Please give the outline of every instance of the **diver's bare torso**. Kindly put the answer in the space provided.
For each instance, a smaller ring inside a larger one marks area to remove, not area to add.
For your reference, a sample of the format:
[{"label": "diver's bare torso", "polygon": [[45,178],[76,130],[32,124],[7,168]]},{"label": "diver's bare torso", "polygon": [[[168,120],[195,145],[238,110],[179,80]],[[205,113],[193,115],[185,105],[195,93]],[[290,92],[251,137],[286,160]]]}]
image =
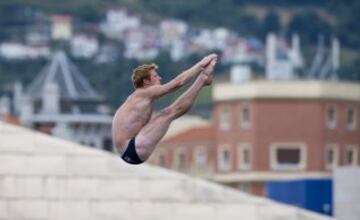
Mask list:
[{"label": "diver's bare torso", "polygon": [[146,89],[138,90],[131,94],[120,108],[116,112],[114,118],[117,123],[113,123],[113,127],[112,129],[114,139],[117,143],[114,143],[121,154],[124,152],[129,140],[135,137],[143,127],[144,125],[148,123],[151,118],[153,109],[153,99],[146,93]]}]

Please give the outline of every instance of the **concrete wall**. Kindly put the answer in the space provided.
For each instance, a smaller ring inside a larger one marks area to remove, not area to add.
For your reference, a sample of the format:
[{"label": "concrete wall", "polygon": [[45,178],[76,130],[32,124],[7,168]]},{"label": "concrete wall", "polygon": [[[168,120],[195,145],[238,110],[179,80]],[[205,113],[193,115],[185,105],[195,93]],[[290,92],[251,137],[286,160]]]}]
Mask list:
[{"label": "concrete wall", "polygon": [[296,208],[276,203],[269,200],[255,197],[218,185],[145,164],[137,166],[126,164],[117,156],[38,133],[0,123],[0,220],[62,220],[66,219],[87,220],[112,220],[116,219],[127,220],[169,220],[203,219],[210,220],[230,219],[263,220],[330,220],[330,218]]},{"label": "concrete wall", "polygon": [[334,193],[334,207],[335,215],[336,219],[341,220],[360,220],[360,165],[355,167],[341,167],[336,169],[334,173],[334,183],[333,187]]}]

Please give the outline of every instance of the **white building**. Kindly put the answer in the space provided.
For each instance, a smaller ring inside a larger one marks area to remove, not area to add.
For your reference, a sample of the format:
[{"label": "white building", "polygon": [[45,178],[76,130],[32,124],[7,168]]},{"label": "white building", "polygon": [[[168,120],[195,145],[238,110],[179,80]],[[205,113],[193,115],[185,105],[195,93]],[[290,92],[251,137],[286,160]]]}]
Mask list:
[{"label": "white building", "polygon": [[83,58],[90,58],[94,56],[99,50],[99,43],[96,37],[83,34],[80,34],[76,35],[72,38],[70,43],[71,47],[71,52],[74,57]]},{"label": "white building", "polygon": [[202,48],[205,50],[210,50],[215,49],[215,46],[213,42],[214,42],[214,38],[212,30],[208,29],[201,29],[200,32],[191,39],[193,44],[199,46],[197,47]]},{"label": "white building", "polygon": [[28,59],[45,58],[49,56],[50,54],[50,50],[48,46],[30,46],[20,43],[9,42],[5,42],[1,44],[0,45],[0,56],[1,56],[7,59],[15,59],[13,60],[22,59]]},{"label": "white building", "polygon": [[159,41],[159,37],[156,30],[148,26],[143,26],[145,27],[134,29],[130,29],[126,32],[124,36],[125,48],[124,57],[129,58],[129,59],[134,58],[140,60],[145,60],[154,59],[158,54],[160,45]]},{"label": "white building", "polygon": [[129,29],[139,28],[141,25],[141,21],[139,17],[135,16],[130,16],[125,9],[111,9],[107,11],[106,16],[106,20],[102,23],[100,29],[101,27],[102,32],[106,34],[109,37],[117,39],[122,39],[123,37],[124,32]]},{"label": "white building", "polygon": [[38,26],[34,26],[30,28],[29,29],[26,33],[25,36],[25,40],[26,44],[34,46],[45,46],[49,44],[50,36],[50,34],[48,30],[48,26],[44,25],[39,27]]},{"label": "white building", "polygon": [[72,18],[71,16],[61,15],[56,15],[51,17],[51,38],[54,40],[70,40],[72,36]]},{"label": "white building", "polygon": [[233,66],[232,66],[230,70],[230,82],[235,83],[241,83],[249,81],[252,77],[251,67],[248,65],[244,65],[238,64]]},{"label": "white building", "polygon": [[188,26],[185,22],[178,20],[164,20],[159,24],[161,41],[162,41],[162,46],[166,47],[169,46],[176,41],[184,37],[188,30]]},{"label": "white building", "polygon": [[290,80],[295,78],[295,69],[303,67],[304,64],[300,49],[300,41],[298,35],[293,35],[292,39],[292,43],[291,47],[288,47],[284,39],[278,39],[275,34],[271,33],[267,35],[266,44],[266,52],[265,50],[266,58],[266,78],[270,80]]},{"label": "white building", "polygon": [[160,32],[161,46],[169,49],[171,58],[173,61],[177,61],[183,58],[186,54],[186,48],[187,44],[185,41],[186,35],[188,31],[188,26],[185,22],[178,20],[163,20],[159,25]]},{"label": "white building", "polygon": [[256,63],[258,64],[263,63],[263,46],[261,42],[255,38],[242,38],[233,33],[220,29],[221,30],[215,29],[214,32],[215,40],[216,44],[216,48],[222,51],[222,62],[226,63],[235,64],[243,64]]},{"label": "white building", "polygon": [[112,117],[102,112],[103,100],[85,78],[67,58],[64,52],[56,52],[49,65],[46,66],[26,90],[22,94],[22,89],[17,86],[15,93],[15,111],[18,112],[20,120],[24,125],[62,138],[108,150],[112,150],[111,131],[111,125]]},{"label": "white building", "polygon": [[187,43],[186,41],[182,39],[177,39],[179,40],[175,40],[171,43],[170,50],[170,56],[173,61],[178,61],[186,56],[186,49]]},{"label": "white building", "polygon": [[225,28],[217,28],[213,30],[214,39],[215,39],[216,48],[221,49],[223,49],[225,46],[226,42],[229,38],[231,34],[229,30]]}]

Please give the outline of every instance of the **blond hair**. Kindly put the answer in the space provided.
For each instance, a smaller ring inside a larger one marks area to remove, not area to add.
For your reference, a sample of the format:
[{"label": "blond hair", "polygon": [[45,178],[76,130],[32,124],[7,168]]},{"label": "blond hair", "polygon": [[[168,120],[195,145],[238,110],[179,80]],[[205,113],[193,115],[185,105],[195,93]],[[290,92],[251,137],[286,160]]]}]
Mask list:
[{"label": "blond hair", "polygon": [[143,87],[144,80],[146,79],[150,79],[150,70],[154,69],[158,69],[158,67],[156,64],[152,63],[153,64],[144,64],[139,66],[133,70],[132,79],[133,84],[135,88],[139,88]]}]

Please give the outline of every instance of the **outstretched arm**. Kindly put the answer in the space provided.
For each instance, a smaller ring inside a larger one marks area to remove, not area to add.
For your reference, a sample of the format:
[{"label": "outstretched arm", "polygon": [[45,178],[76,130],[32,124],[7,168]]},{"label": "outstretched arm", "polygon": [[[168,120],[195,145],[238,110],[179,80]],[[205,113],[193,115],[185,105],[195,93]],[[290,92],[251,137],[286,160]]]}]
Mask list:
[{"label": "outstretched arm", "polygon": [[175,91],[184,85],[196,76],[198,76],[200,72],[204,70],[211,62],[212,61],[217,59],[217,55],[215,54],[210,54],[194,65],[180,74],[172,80],[167,83],[163,85],[159,85],[153,86],[148,88],[148,94],[154,97],[158,97]]},{"label": "outstretched arm", "polygon": [[199,75],[199,73],[205,69],[210,63],[212,60],[217,59],[217,55],[215,54],[210,54],[194,65],[190,68],[186,70],[177,76],[174,80],[177,80],[183,82],[183,86],[185,84],[195,77]]}]

